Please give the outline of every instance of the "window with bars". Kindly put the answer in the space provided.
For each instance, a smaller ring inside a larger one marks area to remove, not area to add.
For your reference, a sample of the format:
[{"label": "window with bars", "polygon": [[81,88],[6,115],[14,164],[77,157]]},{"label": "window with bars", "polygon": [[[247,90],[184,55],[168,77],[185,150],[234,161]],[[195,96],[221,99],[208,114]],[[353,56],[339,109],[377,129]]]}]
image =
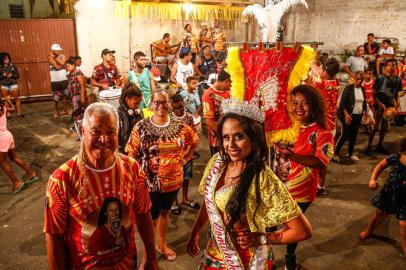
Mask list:
[{"label": "window with bars", "polygon": [[11,19],[12,18],[24,18],[24,14],[23,5],[9,4],[9,10]]}]

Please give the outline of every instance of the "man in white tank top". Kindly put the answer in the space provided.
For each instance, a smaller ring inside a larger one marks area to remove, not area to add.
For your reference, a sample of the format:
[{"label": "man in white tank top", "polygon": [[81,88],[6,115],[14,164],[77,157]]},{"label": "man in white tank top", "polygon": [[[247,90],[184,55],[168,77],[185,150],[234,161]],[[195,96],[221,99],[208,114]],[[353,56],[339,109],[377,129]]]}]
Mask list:
[{"label": "man in white tank top", "polygon": [[67,73],[65,67],[66,58],[64,54],[60,45],[56,43],[51,45],[51,50],[48,55],[49,66],[51,83],[52,95],[54,101],[54,105],[55,109],[54,116],[55,118],[59,117],[59,113],[58,102],[63,99],[65,114],[69,114],[67,107],[68,88]]},{"label": "man in white tank top", "polygon": [[170,81],[178,86],[179,89],[182,89],[187,90],[187,85],[186,81],[187,77],[192,76],[193,76],[194,71],[194,67],[192,61],[191,63],[192,58],[192,54],[190,48],[185,47],[181,49],[179,56],[180,59],[174,64],[172,70],[170,78]]}]

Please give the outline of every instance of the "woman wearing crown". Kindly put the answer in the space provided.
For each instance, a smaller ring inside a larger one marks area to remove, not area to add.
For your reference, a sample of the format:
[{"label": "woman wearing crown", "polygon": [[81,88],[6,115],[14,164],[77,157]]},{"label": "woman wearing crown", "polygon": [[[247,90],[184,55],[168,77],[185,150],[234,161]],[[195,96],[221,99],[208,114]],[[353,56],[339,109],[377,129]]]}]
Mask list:
[{"label": "woman wearing crown", "polygon": [[[203,269],[272,269],[272,252],[271,245],[292,243],[310,238],[312,234],[310,225],[282,183],[266,164],[268,152],[262,125],[264,117],[258,106],[234,99],[223,101],[222,107],[224,114],[218,125],[218,139],[220,146],[220,152],[212,157],[205,170],[199,189],[205,198],[187,245],[187,251],[192,256],[199,254],[199,233],[204,225],[209,221],[211,233],[203,263]],[[283,229],[277,231],[269,232],[271,227],[283,225]]]}]

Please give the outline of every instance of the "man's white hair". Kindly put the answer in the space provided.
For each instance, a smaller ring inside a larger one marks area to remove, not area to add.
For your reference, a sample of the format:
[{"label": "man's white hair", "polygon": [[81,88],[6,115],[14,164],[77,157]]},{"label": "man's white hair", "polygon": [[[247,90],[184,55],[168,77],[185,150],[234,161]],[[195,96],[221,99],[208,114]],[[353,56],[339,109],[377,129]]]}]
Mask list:
[{"label": "man's white hair", "polygon": [[118,114],[116,108],[111,105],[107,103],[100,102],[96,102],[91,104],[86,108],[82,124],[83,127],[87,127],[89,125],[90,117],[95,113],[99,114],[100,115],[106,115],[113,116],[116,120],[116,125],[117,131],[119,128],[119,119]]}]

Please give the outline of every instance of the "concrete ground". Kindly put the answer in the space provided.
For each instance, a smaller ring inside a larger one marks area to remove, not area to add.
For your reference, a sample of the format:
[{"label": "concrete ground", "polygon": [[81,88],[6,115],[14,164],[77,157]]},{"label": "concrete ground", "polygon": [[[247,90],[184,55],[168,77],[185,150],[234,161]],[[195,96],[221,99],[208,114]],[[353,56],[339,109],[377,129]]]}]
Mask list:
[{"label": "concrete ground", "polygon": [[[341,165],[333,163],[329,166],[327,182],[327,195],[317,200],[309,209],[306,214],[313,227],[313,238],[300,244],[297,251],[298,260],[303,270],[346,269],[397,270],[406,269],[406,261],[402,254],[398,224],[395,218],[388,219],[376,232],[376,236],[363,242],[357,240],[358,233],[366,226],[368,219],[374,209],[368,202],[376,192],[369,190],[367,185],[373,166],[384,157],[380,155],[366,156],[360,153],[360,161],[355,163],[343,157]],[[77,153],[79,145],[75,133],[70,131],[70,117],[65,116],[55,121],[52,116],[52,102],[41,103],[22,104],[26,116],[23,120],[12,117],[9,121],[9,128],[14,134],[18,153],[41,175],[41,181],[34,184],[28,189],[15,196],[10,195],[11,183],[4,173],[0,170],[0,269],[9,270],[13,269],[26,270],[47,269],[46,254],[44,236],[42,232],[45,185],[50,173],[61,164]],[[171,218],[168,233],[168,243],[176,249],[178,257],[175,262],[167,262],[160,258],[159,264],[161,269],[191,270],[198,269],[200,258],[190,258],[185,251],[185,245],[197,213],[189,210],[184,210],[180,216]],[[207,141],[202,135],[198,151],[201,157],[195,163],[195,176],[191,183],[191,199],[203,200],[196,192],[196,187],[208,158]],[[396,144],[406,133],[406,127],[392,127],[385,144],[389,150],[394,151]],[[277,269],[284,269],[284,247],[275,247]],[[360,134],[356,151],[365,148],[367,136]],[[204,247],[206,241],[204,231],[200,247]],[[24,174],[20,169],[15,168],[18,175]],[[387,173],[380,180],[381,185],[385,180]]]}]

